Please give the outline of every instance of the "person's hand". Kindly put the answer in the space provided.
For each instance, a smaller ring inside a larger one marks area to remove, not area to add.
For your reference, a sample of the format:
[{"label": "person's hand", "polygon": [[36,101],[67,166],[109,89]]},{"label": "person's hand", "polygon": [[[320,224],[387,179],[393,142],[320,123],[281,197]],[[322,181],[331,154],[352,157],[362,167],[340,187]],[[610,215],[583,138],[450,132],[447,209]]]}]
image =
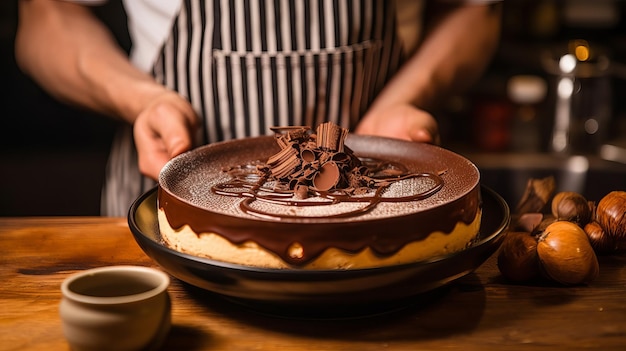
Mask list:
[{"label": "person's hand", "polygon": [[190,103],[179,95],[170,91],[166,91],[161,94],[157,95],[137,117],[134,123],[133,132],[138,155],[138,163],[141,173],[156,180],[162,168],[171,158],[191,149],[193,145],[193,132],[197,125],[198,119]]},{"label": "person's hand", "polygon": [[417,108],[409,104],[403,104],[387,108],[368,112],[363,118],[355,130],[355,134],[381,136],[417,142],[421,142],[439,144],[438,124],[431,114],[423,110]]}]

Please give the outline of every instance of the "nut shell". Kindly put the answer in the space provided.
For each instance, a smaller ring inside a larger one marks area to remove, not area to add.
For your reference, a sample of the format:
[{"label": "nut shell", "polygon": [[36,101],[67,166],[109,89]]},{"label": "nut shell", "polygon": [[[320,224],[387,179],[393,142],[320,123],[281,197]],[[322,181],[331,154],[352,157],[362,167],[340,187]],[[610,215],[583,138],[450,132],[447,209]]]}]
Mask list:
[{"label": "nut shell", "polygon": [[500,248],[497,259],[498,268],[503,276],[507,279],[514,282],[524,282],[532,280],[540,275],[539,262],[537,252],[537,240],[527,232],[509,232],[503,242]]},{"label": "nut shell", "polygon": [[617,240],[626,240],[626,191],[613,191],[602,198],[598,203],[596,209],[596,220],[605,232]]},{"label": "nut shell", "polygon": [[597,254],[601,254],[616,252],[618,248],[616,242],[613,237],[607,234],[597,222],[593,221],[584,226],[584,230],[588,237],[591,245]]},{"label": "nut shell", "polygon": [[554,197],[551,204],[551,209],[552,213],[557,220],[563,220],[576,223],[583,228],[592,218],[592,211],[586,198],[580,194],[575,192],[559,192]]},{"label": "nut shell", "polygon": [[557,282],[567,285],[572,285],[588,283],[594,280],[599,275],[599,266],[597,258],[586,234],[579,226],[574,223],[566,221],[557,221],[548,226],[538,240],[537,251],[543,272],[550,278]]}]

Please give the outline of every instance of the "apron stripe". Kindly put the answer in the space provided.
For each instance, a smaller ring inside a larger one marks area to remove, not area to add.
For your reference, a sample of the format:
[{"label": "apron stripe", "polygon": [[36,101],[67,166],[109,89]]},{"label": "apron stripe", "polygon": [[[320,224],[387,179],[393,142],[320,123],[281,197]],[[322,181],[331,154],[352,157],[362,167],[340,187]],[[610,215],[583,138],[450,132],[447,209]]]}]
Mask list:
[{"label": "apron stripe", "polygon": [[307,49],[313,51],[319,51],[321,46],[319,41],[323,39],[320,27],[321,27],[320,22],[318,9],[319,7],[318,0],[312,0],[309,2],[310,6],[308,13],[310,13],[310,26],[304,28],[311,30],[307,32],[308,39],[309,37],[310,46],[307,46]]},{"label": "apron stripe", "polygon": [[307,28],[311,28],[311,23],[310,16],[305,6],[304,1],[296,1],[294,5],[294,11],[299,14],[301,14],[299,20],[295,22],[296,32],[296,47],[298,51],[303,51],[308,48],[310,48],[310,39],[306,31]]},{"label": "apron stripe", "polygon": [[[206,116],[208,100],[206,97],[207,92],[206,87],[207,78],[210,78],[210,74],[205,69],[204,65],[200,64],[206,59],[206,52],[211,50],[205,50],[206,46],[207,37],[205,28],[207,28],[207,18],[213,18],[206,15],[205,0],[200,0],[199,4],[194,7],[194,12],[198,12],[198,17],[195,19],[199,21],[200,25],[194,26],[196,29],[194,36],[197,40],[197,60],[193,64],[197,66],[195,75],[196,79],[191,79],[197,83],[197,85],[194,89],[198,93],[196,101],[192,101],[194,108],[199,116]],[[209,137],[207,132],[207,128],[198,128],[196,139],[200,145],[208,143]]]},{"label": "apron stripe", "polygon": [[[244,76],[245,78],[245,57],[239,56],[237,57],[232,57],[233,62],[232,69],[232,81],[233,91],[238,92],[237,94],[231,94],[234,100],[233,120],[232,123],[235,128],[235,135],[250,135],[250,116],[245,114],[245,93],[243,87],[245,87]],[[248,37],[246,32],[244,7],[243,0],[235,0],[235,13],[232,15],[233,21],[231,25],[237,38],[235,46],[237,52],[246,53],[246,37]],[[243,123],[237,123],[238,116],[244,116]]]},{"label": "apron stripe", "polygon": [[212,47],[222,47],[221,27],[222,19],[222,13],[219,0],[213,0],[213,13],[214,19],[212,35],[213,41],[213,45],[209,46],[205,49],[210,53],[203,63],[212,73],[212,78],[207,85],[212,87],[213,108],[211,109],[207,108],[207,115],[203,118],[213,125],[208,126],[212,135],[216,138],[208,142],[212,142],[226,139],[225,138],[224,133],[225,128],[222,124],[223,119],[218,117],[222,115],[219,97],[219,91],[217,86],[218,82],[223,82],[223,76],[221,80],[217,73],[216,64],[207,65],[207,61],[213,63],[214,57]]},{"label": "apron stripe", "polygon": [[[204,20],[201,18],[203,11],[199,2],[187,0],[185,1],[190,3],[186,6],[190,6],[192,19],[188,24],[189,40],[188,39],[189,47],[187,57],[187,64],[188,70],[187,83],[190,100],[194,109],[198,115],[204,115],[202,84],[203,80],[201,74],[201,67],[200,62],[202,55],[202,48]],[[202,23],[202,26],[193,26],[192,23]]]},{"label": "apron stripe", "polygon": [[184,31],[185,35],[185,43],[180,50],[185,52],[184,56],[185,60],[181,63],[182,67],[181,68],[186,70],[181,72],[181,76],[184,82],[184,94],[181,95],[188,97],[191,102],[196,100],[191,98],[192,91],[191,85],[191,81],[196,79],[191,79],[193,76],[191,70],[194,68],[191,64],[192,57],[191,57],[194,46],[192,41],[194,40],[193,25],[194,18],[190,16],[194,16],[193,9],[191,7],[191,3],[187,4],[189,5],[183,7],[192,11],[192,12],[186,15],[187,19],[184,23],[186,27]]},{"label": "apron stripe", "polygon": [[[171,37],[171,41],[168,42],[165,47],[163,59],[164,61],[164,76],[163,78],[167,88],[173,90],[177,90],[177,73],[175,69],[176,59],[174,53],[175,47],[178,42],[178,35],[175,31]],[[174,27],[178,27],[178,17],[174,23]]]},{"label": "apron stripe", "polygon": [[287,111],[287,125],[296,125],[294,117],[296,113],[295,109],[296,103],[294,100],[294,96],[295,92],[300,89],[295,85],[294,76],[298,76],[296,71],[295,73],[293,68],[295,67],[294,61],[295,57],[294,55],[285,55],[285,62],[286,86],[287,87],[286,91]]},{"label": "apron stripe", "polygon": [[174,55],[175,63],[173,67],[176,75],[175,89],[181,95],[188,98],[189,96],[186,90],[186,85],[185,78],[187,74],[186,67],[187,37],[187,9],[183,6],[177,22],[177,32],[175,50],[173,54]]},{"label": "apron stripe", "polygon": [[280,12],[278,18],[281,18],[280,34],[279,36],[282,50],[287,54],[291,53],[294,49],[293,42],[291,39],[291,28],[293,28],[292,18],[297,18],[291,16],[290,8],[289,3],[290,0],[278,0],[278,3],[276,7]]}]

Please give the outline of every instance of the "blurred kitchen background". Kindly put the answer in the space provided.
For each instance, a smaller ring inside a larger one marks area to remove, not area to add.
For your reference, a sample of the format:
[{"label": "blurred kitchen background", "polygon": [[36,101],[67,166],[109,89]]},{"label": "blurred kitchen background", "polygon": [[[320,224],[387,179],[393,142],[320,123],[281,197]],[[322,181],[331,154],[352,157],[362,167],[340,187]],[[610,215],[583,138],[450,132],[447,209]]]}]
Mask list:
[{"label": "blurred kitchen background", "polygon": [[[626,1],[610,0],[506,0],[504,4],[503,30],[500,46],[485,75],[468,94],[451,99],[437,115],[440,122],[443,146],[465,155],[480,167],[483,183],[497,191],[513,206],[520,198],[528,179],[553,176],[557,179],[557,189],[578,191],[595,202],[611,190],[626,190]],[[49,215],[98,215],[100,193],[109,145],[116,121],[60,104],[46,94],[17,69],[13,54],[13,45],[17,22],[17,0],[0,1],[0,89],[2,128],[0,140],[0,216]],[[130,47],[119,0],[112,0],[105,6],[97,9],[97,14],[108,22],[124,49]]]}]

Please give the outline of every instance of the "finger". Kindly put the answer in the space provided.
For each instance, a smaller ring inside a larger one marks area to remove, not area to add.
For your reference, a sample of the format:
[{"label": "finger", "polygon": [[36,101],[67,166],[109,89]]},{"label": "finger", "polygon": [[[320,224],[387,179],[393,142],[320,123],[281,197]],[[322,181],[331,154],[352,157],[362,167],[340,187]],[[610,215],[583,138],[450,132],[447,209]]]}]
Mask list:
[{"label": "finger", "polygon": [[138,166],[141,173],[153,179],[157,179],[161,169],[168,162],[170,158],[162,141],[159,136],[154,133],[148,126],[147,123],[141,123],[142,119],[138,119],[133,128],[134,138],[138,154]]},{"label": "finger", "polygon": [[163,147],[158,144],[154,144],[154,146],[150,146],[150,143],[143,142],[144,146],[142,152],[138,150],[139,155],[138,158],[138,165],[140,172],[144,175],[156,180],[159,175],[161,170],[170,159],[169,155],[165,152]]},{"label": "finger", "polygon": [[190,107],[186,108],[175,101],[167,100],[152,106],[138,117],[134,125],[134,136],[138,154],[139,169],[143,174],[156,179],[164,165],[173,157],[191,148],[192,144],[191,130],[197,118]]},{"label": "finger", "polygon": [[434,117],[429,113],[420,110],[419,113],[414,115],[414,119],[412,127],[408,131],[409,138],[413,141],[420,142],[429,143],[438,145],[440,143],[438,127],[438,124]]},{"label": "finger", "polygon": [[192,110],[183,109],[179,106],[173,105],[159,105],[156,109],[154,118],[149,119],[150,124],[149,126],[162,141],[163,145],[167,154],[170,158],[176,156],[181,153],[190,150],[193,144],[192,137],[192,130],[195,125],[195,114]]},{"label": "finger", "polygon": [[416,130],[410,130],[409,133],[409,137],[411,141],[425,143],[433,143],[434,139],[430,132],[428,130],[424,129],[418,129]]},{"label": "finger", "polygon": [[413,129],[408,131],[409,137],[410,140],[415,142],[432,143],[430,144],[440,145],[440,139],[437,128],[429,127],[424,127]]}]

